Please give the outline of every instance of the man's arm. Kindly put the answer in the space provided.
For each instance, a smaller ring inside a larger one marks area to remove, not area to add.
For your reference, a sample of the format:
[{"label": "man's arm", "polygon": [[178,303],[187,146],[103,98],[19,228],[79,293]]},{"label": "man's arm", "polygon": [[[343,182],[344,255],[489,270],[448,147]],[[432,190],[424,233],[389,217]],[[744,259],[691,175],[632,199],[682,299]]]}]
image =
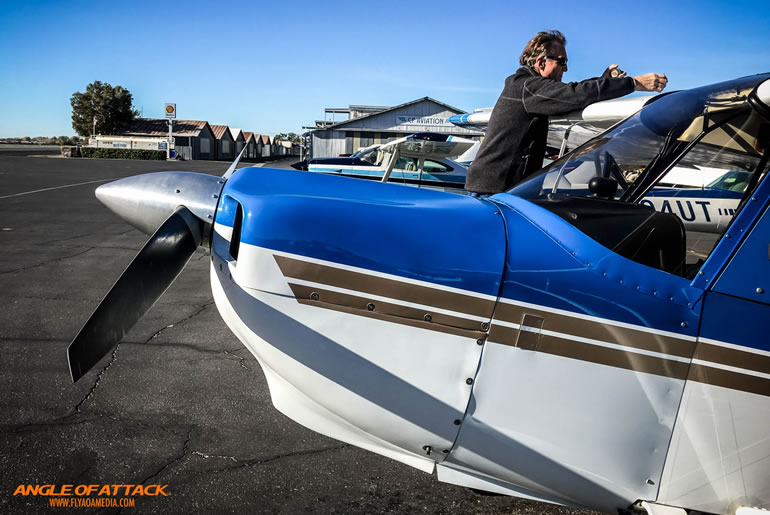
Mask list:
[{"label": "man's arm", "polygon": [[543,77],[530,77],[524,83],[522,89],[522,101],[525,109],[528,113],[538,115],[555,115],[564,114],[584,107],[595,102],[621,97],[634,91],[636,87],[636,81],[630,77],[618,78],[603,78],[589,79],[579,82],[564,83]]}]

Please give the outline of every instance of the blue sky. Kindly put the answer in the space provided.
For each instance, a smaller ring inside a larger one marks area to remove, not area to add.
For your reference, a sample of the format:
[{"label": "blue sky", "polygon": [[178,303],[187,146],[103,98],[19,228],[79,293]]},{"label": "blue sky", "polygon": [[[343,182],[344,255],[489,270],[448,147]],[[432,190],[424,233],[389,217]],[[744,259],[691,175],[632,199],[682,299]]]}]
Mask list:
[{"label": "blue sky", "polygon": [[655,71],[669,75],[669,89],[683,89],[770,70],[770,14],[766,1],[598,2],[441,1],[323,2],[182,2],[3,2],[0,16],[0,137],[72,135],[70,97],[95,79],[131,90],[135,106],[147,117],[162,117],[164,102],[176,102],[178,118],[206,120],[261,133],[299,132],[301,127],[323,117],[323,108],[353,104],[396,105],[428,95],[465,111],[494,105],[505,77],[515,71],[523,45],[539,30],[559,29],[566,35],[570,67],[563,80],[576,81],[601,73],[608,64],[617,63],[631,75]]}]

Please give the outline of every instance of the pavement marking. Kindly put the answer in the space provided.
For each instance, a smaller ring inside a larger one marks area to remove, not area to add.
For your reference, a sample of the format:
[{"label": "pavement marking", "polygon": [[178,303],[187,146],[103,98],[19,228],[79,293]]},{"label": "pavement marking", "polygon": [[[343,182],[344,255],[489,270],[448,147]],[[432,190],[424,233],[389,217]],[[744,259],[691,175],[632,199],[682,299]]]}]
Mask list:
[{"label": "pavement marking", "polygon": [[10,195],[0,196],[0,199],[2,199],[31,194],[53,190],[72,187],[95,183],[104,182],[115,180],[122,178],[123,177],[114,177],[116,178],[111,178],[91,181],[55,187],[41,189],[19,193]]}]

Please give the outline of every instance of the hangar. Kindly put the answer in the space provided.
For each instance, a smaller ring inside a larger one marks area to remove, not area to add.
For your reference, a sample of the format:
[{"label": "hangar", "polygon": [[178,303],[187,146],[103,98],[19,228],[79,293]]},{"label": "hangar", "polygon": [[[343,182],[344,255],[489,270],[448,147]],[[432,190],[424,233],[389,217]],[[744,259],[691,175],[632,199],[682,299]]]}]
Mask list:
[{"label": "hangar", "polygon": [[[344,154],[350,154],[363,147],[386,142],[418,132],[434,132],[460,136],[472,139],[479,139],[483,133],[474,130],[457,127],[448,121],[449,117],[467,112],[426,96],[394,107],[382,106],[352,105],[346,108],[325,108],[325,120],[315,122],[316,129],[312,131],[310,153],[311,157],[334,157]],[[349,117],[341,121],[334,121],[337,114]]]},{"label": "hangar", "polygon": [[[191,120],[173,120],[173,135],[177,154],[184,159],[216,159],[217,146],[215,137],[211,127],[207,121]],[[142,118],[137,118],[117,134],[121,136],[146,137],[168,137],[168,120],[164,119]]]}]

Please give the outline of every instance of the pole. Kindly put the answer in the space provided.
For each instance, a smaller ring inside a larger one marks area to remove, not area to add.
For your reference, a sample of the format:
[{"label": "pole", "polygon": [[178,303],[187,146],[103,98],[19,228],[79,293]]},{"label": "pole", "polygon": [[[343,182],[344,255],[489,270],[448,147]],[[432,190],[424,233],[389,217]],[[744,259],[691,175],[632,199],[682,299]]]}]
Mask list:
[{"label": "pole", "polygon": [[167,160],[170,159],[171,154],[170,154],[172,138],[172,130],[173,120],[169,118],[168,122],[169,128],[169,134],[167,148]]},{"label": "pole", "polygon": [[299,140],[300,152],[300,161],[304,160],[303,159],[304,141],[304,136],[302,133],[302,129],[300,129],[300,136]]}]

